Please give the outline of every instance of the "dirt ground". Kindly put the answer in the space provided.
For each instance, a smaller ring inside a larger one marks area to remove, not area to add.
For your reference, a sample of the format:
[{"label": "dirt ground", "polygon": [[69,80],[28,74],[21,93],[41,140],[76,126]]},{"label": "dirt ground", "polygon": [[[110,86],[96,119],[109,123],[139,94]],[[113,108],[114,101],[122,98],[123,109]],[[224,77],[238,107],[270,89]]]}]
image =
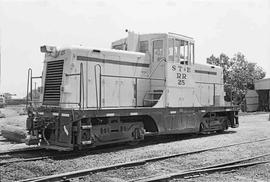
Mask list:
[{"label": "dirt ground", "polygon": [[23,143],[18,144],[17,142],[11,141],[8,140],[1,135],[1,129],[8,125],[11,126],[13,126],[22,130],[25,131],[25,124],[27,116],[22,114],[25,107],[24,105],[20,105],[18,106],[9,106],[5,108],[1,108],[0,111],[1,113],[5,115],[5,118],[0,118],[0,152],[2,151],[20,148],[26,147],[27,146]]},{"label": "dirt ground", "polygon": [[26,115],[22,115],[23,111],[25,108],[25,106],[23,105],[19,105],[17,106],[9,106],[5,108],[0,108],[0,112],[4,114],[7,117],[3,118],[0,118],[0,127],[1,127],[8,124],[9,125],[11,125],[25,128],[25,121],[27,116]]},{"label": "dirt ground", "polygon": [[[218,134],[195,137],[187,137],[177,136],[178,140],[174,140],[146,145],[137,147],[99,153],[95,153],[74,158],[61,160],[54,160],[48,159],[40,161],[24,162],[0,166],[0,176],[3,181],[11,181],[24,179],[44,175],[50,175],[65,172],[95,167],[111,165],[116,163],[125,162],[169,154],[173,154],[181,152],[185,152],[235,143],[265,138],[270,137],[270,128],[269,113],[263,113],[255,114],[240,115],[240,124],[239,128],[229,130],[223,134]],[[267,141],[238,146],[214,151],[191,155],[179,158],[171,159],[176,164],[181,163],[181,167],[176,170],[182,170],[194,167],[204,166],[220,162],[235,160],[242,158],[253,156],[270,152],[270,140]],[[174,179],[171,181],[193,181],[197,182],[202,181],[229,181],[255,181],[259,182],[266,181],[270,181],[270,164],[263,164],[261,165],[245,168],[229,172],[214,173],[201,176],[195,178],[193,177],[182,179]],[[7,111],[8,118],[0,119],[0,127],[4,124],[9,123],[14,120],[14,124],[18,126],[24,126],[25,122],[26,116],[18,116],[18,112]],[[166,166],[162,163],[142,168],[143,173],[149,173],[158,168],[167,169],[175,167],[171,166]],[[0,141],[0,148],[9,148],[16,147],[19,145],[5,141]],[[104,174],[112,179],[116,175],[116,171]],[[123,172],[123,179],[127,180],[127,172]],[[1,142],[6,143],[1,145]],[[22,146],[25,144],[18,144]]]}]

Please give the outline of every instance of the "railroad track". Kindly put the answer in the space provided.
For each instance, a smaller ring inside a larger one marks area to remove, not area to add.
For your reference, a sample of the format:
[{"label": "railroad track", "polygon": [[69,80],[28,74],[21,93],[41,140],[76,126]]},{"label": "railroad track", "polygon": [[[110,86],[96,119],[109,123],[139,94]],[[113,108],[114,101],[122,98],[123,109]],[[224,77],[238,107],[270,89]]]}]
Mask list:
[{"label": "railroad track", "polygon": [[[167,138],[163,139],[157,138],[162,136],[157,136],[153,137],[148,137],[144,139],[143,143],[139,143],[138,145],[134,146],[135,145],[121,147],[122,148],[133,148],[139,146],[144,146],[146,145],[159,143],[163,142],[167,142],[176,141],[180,139],[173,139],[167,136]],[[36,151],[44,150],[43,148],[35,147],[24,147],[26,148],[14,149],[10,150],[0,151],[0,156],[5,155],[15,154],[27,152]],[[194,135],[190,136],[186,135],[188,136],[183,135],[185,136],[181,136],[183,140],[184,139],[190,139],[198,137]],[[101,151],[100,149],[96,149],[99,147],[91,149],[91,151],[95,152],[96,151]],[[111,149],[114,150],[120,148],[120,147],[115,147],[115,144],[113,144],[114,147],[109,149]],[[210,136],[215,134],[210,134],[206,136]],[[108,148],[105,149],[108,150]],[[148,140],[146,139],[149,138]],[[105,146],[100,146],[103,147]],[[150,143],[149,141],[150,139]],[[108,146],[110,146],[109,144]]]},{"label": "railroad track", "polygon": [[17,153],[27,152],[38,151],[43,150],[43,149],[36,147],[28,147],[26,148],[14,149],[12,150],[0,151],[0,156],[4,155],[19,154]]},{"label": "railroad track", "polygon": [[7,152],[4,153],[6,154],[0,155],[0,166],[1,166],[14,163],[22,162],[33,161],[42,160],[50,158],[50,156],[44,156],[43,151],[42,149],[34,149],[32,150],[27,150],[15,151],[17,152],[13,151],[11,153]]},{"label": "railroad track", "polygon": [[256,165],[270,163],[270,160],[257,161],[253,162],[245,163],[242,162],[247,162],[247,161],[263,157],[268,156],[270,155],[270,153],[269,153],[257,156],[238,160],[226,162],[227,163],[222,163],[215,165],[205,166],[207,167],[195,168],[191,169],[177,172],[173,172],[161,175],[150,176],[142,178],[139,178],[126,181],[129,182],[151,182],[164,181],[168,181],[176,178],[180,178],[188,176],[192,177],[197,176],[199,176],[206,173],[211,173],[221,171],[225,171],[242,168],[248,167]]},{"label": "railroad track", "polygon": [[[124,146],[120,144],[116,148],[114,143],[112,148],[109,144],[108,146],[110,147],[108,151],[108,147],[104,146],[100,146],[95,148],[82,150],[84,153],[88,151],[90,153],[99,153],[104,151],[105,152],[109,151],[109,152],[118,150],[122,149],[126,149],[140,147],[149,145],[154,144],[162,143],[166,142],[179,141],[179,138],[172,138],[167,135],[166,138],[158,138],[164,136],[157,136],[153,137],[149,136],[145,138],[143,142],[136,145]],[[14,149],[12,150],[0,151],[0,157],[4,155],[10,155],[24,153],[33,152],[38,151],[36,152],[43,151],[47,151],[43,148],[35,147],[25,147],[27,148]],[[197,135],[185,135],[181,136],[181,139],[190,139],[197,138]],[[201,135],[201,137],[216,135],[216,133],[212,133],[212,134],[205,135]],[[175,136],[177,135],[173,135],[171,136]]]},{"label": "railroad track", "polygon": [[[21,149],[12,150],[10,151],[0,152],[0,166],[15,163],[22,162],[35,161],[47,159],[68,159],[72,157],[80,157],[82,156],[95,154],[107,152],[111,152],[123,149],[127,149],[131,147],[125,146],[118,146],[116,147],[110,148],[108,149],[107,147],[103,148],[93,148],[89,150],[86,149],[78,151],[54,151],[48,150],[41,148],[24,148],[27,150]],[[35,156],[33,158],[32,154],[33,155]],[[31,157],[28,156],[31,155]]]},{"label": "railroad track", "polygon": [[[72,151],[62,152],[47,150],[42,148],[34,147],[30,147],[19,149],[4,151],[0,152],[0,166],[9,164],[14,163],[22,162],[33,161],[48,159],[68,159],[71,157],[78,157],[82,156],[95,154],[112,152],[120,150],[133,148],[145,146],[153,144],[162,143],[170,141],[178,141],[179,139],[174,137],[173,140],[171,137],[161,138],[157,138],[149,137],[143,142],[135,146],[124,146],[119,144],[119,146],[114,146],[116,145],[110,146],[103,146],[90,149],[91,150],[87,149],[78,151]],[[184,136],[184,139],[188,139],[197,138],[195,137],[197,136],[194,135],[190,136]],[[262,142],[264,140],[267,138],[263,139],[262,138]],[[253,142],[259,142],[260,140],[256,141]],[[211,135],[206,135],[209,136]]]},{"label": "railroad track", "polygon": [[[30,182],[57,181],[68,181],[68,179],[81,178],[85,176],[89,176],[89,174],[93,174],[107,171],[127,168],[131,168],[157,162],[163,161],[167,159],[179,157],[187,155],[205,152],[234,146],[241,145],[269,140],[270,138],[266,138],[253,141],[249,141],[231,144],[217,147],[213,147],[204,149],[181,153],[150,158],[125,163],[121,163],[113,165],[101,167],[87,169],[81,170],[65,173],[57,174],[58,175],[45,176],[34,178],[23,180],[20,182]],[[199,173],[203,173],[203,171],[211,171],[224,170],[228,168],[236,168],[245,167],[258,164],[270,162],[269,161],[265,161],[246,164],[241,164],[235,165],[235,164],[263,157],[270,155],[270,153],[260,155],[234,161],[223,163],[216,165],[209,166],[187,170],[174,172],[171,174],[169,174],[158,176],[161,180],[161,178],[172,179],[170,178]],[[143,179],[134,179],[130,181],[155,181],[157,177],[155,174],[155,177],[151,176]]]}]

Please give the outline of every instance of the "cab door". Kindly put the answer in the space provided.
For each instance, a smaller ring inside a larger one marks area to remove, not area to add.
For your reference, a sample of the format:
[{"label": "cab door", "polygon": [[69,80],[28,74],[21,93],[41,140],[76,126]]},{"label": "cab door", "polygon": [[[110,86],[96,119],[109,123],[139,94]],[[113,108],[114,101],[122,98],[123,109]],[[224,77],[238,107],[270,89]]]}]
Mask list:
[{"label": "cab door", "polygon": [[[162,39],[157,39],[152,41],[152,48],[151,63],[150,70],[151,78],[164,78],[165,76],[165,60],[162,59],[165,57],[164,40]],[[164,82],[159,80],[151,80],[151,87],[153,90],[162,89],[164,85]]]}]

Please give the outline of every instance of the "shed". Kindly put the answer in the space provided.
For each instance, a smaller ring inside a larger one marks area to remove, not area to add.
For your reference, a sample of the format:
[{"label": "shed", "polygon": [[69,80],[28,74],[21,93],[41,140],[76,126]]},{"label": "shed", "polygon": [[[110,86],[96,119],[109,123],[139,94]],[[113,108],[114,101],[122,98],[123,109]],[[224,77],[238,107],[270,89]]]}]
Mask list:
[{"label": "shed", "polygon": [[257,91],[259,98],[259,105],[258,110],[261,111],[270,111],[270,78],[265,78],[267,79],[263,79],[255,81],[254,86],[255,84],[255,90]]},{"label": "shed", "polygon": [[246,111],[250,112],[255,111],[259,110],[258,109],[259,104],[258,102],[259,98],[258,100],[258,95],[256,91],[254,90],[248,90],[246,96],[245,95],[246,101]]}]

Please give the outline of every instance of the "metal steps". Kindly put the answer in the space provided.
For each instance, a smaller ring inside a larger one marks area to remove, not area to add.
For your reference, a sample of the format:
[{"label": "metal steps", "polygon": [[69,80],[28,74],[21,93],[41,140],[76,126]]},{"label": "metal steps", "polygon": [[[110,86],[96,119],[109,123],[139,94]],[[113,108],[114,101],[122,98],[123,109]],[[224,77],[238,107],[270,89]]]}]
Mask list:
[{"label": "metal steps", "polygon": [[158,102],[160,98],[163,93],[163,91],[161,90],[156,90],[147,92],[146,93],[143,100],[143,105],[148,107],[152,107],[153,106]]}]

